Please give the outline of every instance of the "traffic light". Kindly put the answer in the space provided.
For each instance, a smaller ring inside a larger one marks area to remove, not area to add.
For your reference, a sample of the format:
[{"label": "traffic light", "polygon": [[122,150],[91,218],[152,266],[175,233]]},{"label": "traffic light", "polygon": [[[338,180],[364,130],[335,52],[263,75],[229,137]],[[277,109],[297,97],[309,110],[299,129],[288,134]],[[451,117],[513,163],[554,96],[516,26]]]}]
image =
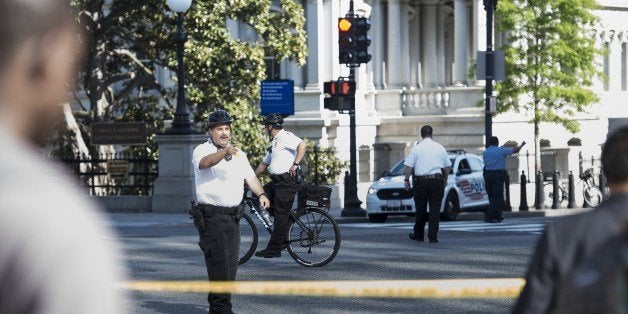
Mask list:
[{"label": "traffic light", "polygon": [[339,37],[338,41],[339,45],[339,64],[358,64],[370,62],[371,56],[368,52],[368,46],[370,45],[371,41],[368,35],[368,31],[370,28],[370,22],[367,18],[361,17],[346,17],[338,19],[338,25]]},{"label": "traffic light", "polygon": [[330,110],[346,111],[353,110],[354,102],[355,89],[356,85],[355,81],[341,80],[336,81],[332,81],[324,82],[324,92],[325,96],[324,101],[324,108]]}]

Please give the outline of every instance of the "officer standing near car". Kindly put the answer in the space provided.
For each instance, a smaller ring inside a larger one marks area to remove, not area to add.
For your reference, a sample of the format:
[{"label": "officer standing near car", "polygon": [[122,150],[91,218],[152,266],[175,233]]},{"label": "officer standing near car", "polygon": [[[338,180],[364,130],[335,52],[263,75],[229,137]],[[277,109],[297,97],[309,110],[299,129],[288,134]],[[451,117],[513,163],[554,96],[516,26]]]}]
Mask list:
[{"label": "officer standing near car", "polygon": [[264,158],[254,172],[258,176],[268,169],[272,181],[265,185],[264,189],[271,199],[274,212],[274,230],[266,248],[254,254],[259,257],[272,258],[281,256],[289,221],[289,216],[296,193],[300,190],[302,183],[299,177],[300,170],[299,165],[306,153],[306,143],[294,134],[283,129],[283,115],[274,113],[268,115],[262,120],[267,132],[272,139],[271,146]]},{"label": "officer standing near car", "polygon": [[484,175],[485,185],[489,200],[489,208],[485,213],[485,217],[484,221],[490,223],[497,223],[503,220],[502,212],[504,205],[504,185],[506,180],[505,161],[505,157],[514,153],[518,153],[525,144],[525,140],[520,145],[513,148],[503,147],[499,147],[499,139],[494,136],[489,139],[489,147],[483,152],[484,166],[483,177]]},{"label": "officer standing near car", "polygon": [[[424,233],[426,221],[429,221],[428,230],[428,238],[430,243],[438,243],[438,235],[440,213],[440,209],[447,178],[451,170],[451,162],[445,149],[442,145],[432,140],[432,136],[433,130],[431,126],[426,125],[421,128],[421,133],[422,141],[416,145],[405,159],[405,187],[409,190],[411,186],[410,181],[410,175],[414,176],[412,184],[416,211],[416,222],[414,226],[414,232],[409,234],[409,238],[420,242],[424,241]],[[429,217],[428,219],[427,206],[429,202]]]},{"label": "officer standing near car", "polygon": [[[208,132],[210,136],[207,142],[199,145],[194,149],[192,161],[195,175],[196,197],[200,204],[196,206],[195,224],[199,232],[199,245],[204,255],[209,281],[234,281],[238,267],[240,237],[239,220],[243,211],[242,203],[244,191],[244,182],[248,184],[252,192],[259,196],[260,202],[266,209],[269,205],[269,201],[247,158],[246,154],[234,145],[230,145],[232,119],[226,111],[219,109],[209,114],[209,127]],[[230,294],[219,294],[211,293],[207,296],[210,307],[210,313],[233,313]]]}]

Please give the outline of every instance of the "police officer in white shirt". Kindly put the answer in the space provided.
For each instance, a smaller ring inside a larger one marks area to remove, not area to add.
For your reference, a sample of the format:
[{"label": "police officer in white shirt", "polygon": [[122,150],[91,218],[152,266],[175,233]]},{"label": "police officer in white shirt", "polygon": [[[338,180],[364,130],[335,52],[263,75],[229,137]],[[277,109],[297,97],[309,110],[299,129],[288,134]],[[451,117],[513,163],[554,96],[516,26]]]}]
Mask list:
[{"label": "police officer in white shirt", "polygon": [[[243,209],[241,205],[243,198],[245,181],[249,186],[252,192],[259,196],[260,202],[266,209],[270,203],[245,154],[234,145],[230,145],[232,119],[226,111],[218,109],[209,115],[209,140],[195,148],[192,161],[195,172],[196,197],[202,209],[204,225],[204,229],[199,228],[199,245],[204,254],[209,281],[234,281],[238,267],[240,237],[239,222]],[[230,294],[211,294],[207,295],[211,313],[233,313]]]},{"label": "police officer in white shirt", "polygon": [[275,227],[268,245],[264,250],[255,253],[256,256],[268,258],[280,257],[283,247],[289,221],[289,215],[296,194],[301,187],[299,175],[299,164],[303,159],[306,149],[306,143],[300,138],[291,133],[284,130],[282,126],[284,117],[280,114],[268,114],[263,121],[268,134],[272,139],[271,145],[262,162],[254,171],[257,176],[268,169],[270,174],[271,182],[265,185],[264,189],[271,199],[275,218],[274,223]]},{"label": "police officer in white shirt", "polygon": [[[439,226],[440,208],[446,182],[451,169],[451,162],[446,151],[442,145],[432,140],[432,135],[433,131],[431,126],[426,125],[421,128],[421,137],[424,139],[414,147],[410,153],[405,159],[405,187],[409,190],[411,186],[410,181],[410,176],[413,175],[413,180],[412,184],[416,211],[416,222],[414,226],[414,232],[409,234],[409,238],[420,242],[424,241],[424,232],[426,221],[429,220],[428,233],[428,238],[430,243],[438,243],[438,237],[437,237]],[[427,207],[429,202],[429,218],[428,220]]]}]

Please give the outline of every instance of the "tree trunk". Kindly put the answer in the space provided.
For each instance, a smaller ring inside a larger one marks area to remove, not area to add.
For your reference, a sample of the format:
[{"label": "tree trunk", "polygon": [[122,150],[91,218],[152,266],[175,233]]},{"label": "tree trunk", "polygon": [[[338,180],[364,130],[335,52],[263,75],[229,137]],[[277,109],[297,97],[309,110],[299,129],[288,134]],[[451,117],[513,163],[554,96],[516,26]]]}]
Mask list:
[{"label": "tree trunk", "polygon": [[538,121],[534,121],[534,135],[535,155],[535,174],[541,171],[541,152],[540,145],[539,126],[540,122]]}]

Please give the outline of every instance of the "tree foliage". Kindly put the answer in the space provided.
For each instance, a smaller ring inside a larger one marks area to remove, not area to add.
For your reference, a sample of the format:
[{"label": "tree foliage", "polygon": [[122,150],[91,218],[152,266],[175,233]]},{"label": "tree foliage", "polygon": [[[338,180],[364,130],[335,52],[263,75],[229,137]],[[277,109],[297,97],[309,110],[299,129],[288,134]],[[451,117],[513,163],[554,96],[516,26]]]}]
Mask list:
[{"label": "tree foliage", "polygon": [[[198,130],[202,130],[208,113],[218,108],[226,109],[234,118],[234,140],[245,149],[252,152],[253,163],[258,162],[266,146],[258,108],[260,81],[266,78],[264,56],[272,56],[278,61],[290,59],[301,65],[305,63],[306,47],[303,7],[293,0],[196,0],[185,14],[184,23],[189,40],[185,45],[186,86],[186,98]],[[175,91],[165,89],[155,77],[162,68],[177,69],[175,45],[171,38],[176,28],[175,15],[166,5],[165,1],[70,0],[77,11],[78,24],[86,30],[87,37],[84,43],[88,50],[85,66],[78,80],[89,104],[82,104],[84,112],[77,114],[83,126],[95,121],[146,121],[154,130],[164,131],[164,120],[172,117]],[[254,33],[255,40],[248,42],[233,37],[227,25],[228,20],[239,21],[241,27]]]},{"label": "tree foliage", "polygon": [[536,171],[540,170],[539,137],[539,125],[544,122],[558,124],[574,133],[579,131],[579,124],[575,117],[578,112],[585,112],[589,106],[600,100],[591,89],[594,79],[603,75],[597,59],[604,52],[596,47],[592,29],[599,21],[592,11],[598,7],[594,0],[502,0],[498,3],[496,26],[507,35],[506,44],[501,48],[506,54],[506,79],[495,86],[498,93],[498,113],[512,111],[529,115],[535,129],[535,143],[537,158]]},{"label": "tree foliage", "polygon": [[336,155],[336,149],[332,147],[328,148],[322,148],[318,146],[312,141],[306,140],[307,146],[306,154],[303,161],[305,181],[312,184],[316,183],[324,185],[332,185],[336,183],[342,173],[342,171],[348,167],[348,162],[341,161]]}]

